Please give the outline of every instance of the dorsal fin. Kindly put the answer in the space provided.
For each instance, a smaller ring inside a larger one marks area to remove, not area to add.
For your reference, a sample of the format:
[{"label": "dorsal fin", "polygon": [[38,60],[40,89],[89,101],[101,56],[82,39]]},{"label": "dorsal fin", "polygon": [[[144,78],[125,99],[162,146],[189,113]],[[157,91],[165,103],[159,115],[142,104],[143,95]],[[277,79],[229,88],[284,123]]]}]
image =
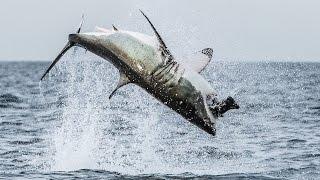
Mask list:
[{"label": "dorsal fin", "polygon": [[168,49],[166,45],[158,32],[152,23],[149,19],[144,13],[141,9],[140,11],[142,14],[147,20],[151,26],[154,32],[157,37],[158,40],[160,44],[160,47],[165,55],[169,57],[168,58],[169,60],[167,61],[171,61],[173,58],[172,54]]},{"label": "dorsal fin", "polygon": [[112,25],[114,31],[118,31],[118,29],[112,24]]},{"label": "dorsal fin", "polygon": [[151,26],[158,39],[158,40],[163,47],[166,48],[167,48],[167,47],[162,39],[160,35],[152,23],[149,19],[144,13],[141,9],[140,11],[142,14],[147,20]]}]

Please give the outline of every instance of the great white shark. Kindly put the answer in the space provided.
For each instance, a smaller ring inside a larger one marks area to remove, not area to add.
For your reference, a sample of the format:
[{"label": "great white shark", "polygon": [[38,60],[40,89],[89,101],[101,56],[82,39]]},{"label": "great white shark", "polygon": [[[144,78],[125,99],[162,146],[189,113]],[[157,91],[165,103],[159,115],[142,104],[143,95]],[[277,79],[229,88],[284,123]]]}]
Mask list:
[{"label": "great white shark", "polygon": [[158,32],[147,16],[140,10],[142,14],[151,26],[156,36],[150,36],[142,33],[120,30],[113,25],[113,29],[97,28],[96,32],[80,33],[83,21],[83,19],[77,32],[69,35],[69,41],[44,74],[41,79],[42,80],[46,75],[69,49],[74,46],[81,47],[103,58],[111,63],[118,69],[120,74],[119,83],[109,97],[110,99],[118,89],[130,83],[132,83],[139,86],[164,104],[178,113],[191,123],[197,126],[206,132],[212,135],[216,135],[216,119],[221,116],[227,111],[231,109],[238,109],[239,107],[231,96],[219,102],[217,94],[210,85],[208,81],[203,78],[200,73],[212,59],[213,51],[211,48],[206,48],[196,53],[195,58],[183,61],[185,63],[179,63],[168,48]]}]

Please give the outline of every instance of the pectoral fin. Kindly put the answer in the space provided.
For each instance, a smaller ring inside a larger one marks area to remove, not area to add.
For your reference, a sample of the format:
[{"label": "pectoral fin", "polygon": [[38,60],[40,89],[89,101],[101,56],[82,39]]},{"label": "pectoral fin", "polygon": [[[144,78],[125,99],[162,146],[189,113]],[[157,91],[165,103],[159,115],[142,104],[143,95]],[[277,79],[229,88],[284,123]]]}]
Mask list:
[{"label": "pectoral fin", "polygon": [[212,58],[213,54],[213,49],[211,48],[206,48],[193,54],[185,60],[184,59],[183,64],[198,72],[200,72],[208,65]]},{"label": "pectoral fin", "polygon": [[130,80],[129,79],[124,73],[120,72],[120,78],[118,83],[116,87],[112,92],[109,97],[109,99],[111,99],[117,90],[126,85],[130,83]]}]

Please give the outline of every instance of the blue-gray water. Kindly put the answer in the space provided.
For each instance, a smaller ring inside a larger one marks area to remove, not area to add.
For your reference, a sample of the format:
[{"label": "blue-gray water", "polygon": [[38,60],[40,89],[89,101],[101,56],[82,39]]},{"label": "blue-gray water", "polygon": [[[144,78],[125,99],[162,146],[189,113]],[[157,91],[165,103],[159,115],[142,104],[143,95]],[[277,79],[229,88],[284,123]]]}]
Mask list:
[{"label": "blue-gray water", "polygon": [[109,101],[107,97],[115,86],[118,76],[117,72],[111,65],[96,57],[87,54],[78,58],[65,57],[44,81],[39,84],[39,79],[49,63],[45,62],[0,62],[0,177],[5,179],[18,178],[148,178],[196,178],[205,179],[209,178],[222,179],[317,179],[320,175],[320,63],[250,63],[212,62],[203,74],[217,91],[221,97],[234,96],[241,108],[227,113],[218,121],[216,138],[208,135],[157,101],[138,87],[132,85],[123,88]]}]

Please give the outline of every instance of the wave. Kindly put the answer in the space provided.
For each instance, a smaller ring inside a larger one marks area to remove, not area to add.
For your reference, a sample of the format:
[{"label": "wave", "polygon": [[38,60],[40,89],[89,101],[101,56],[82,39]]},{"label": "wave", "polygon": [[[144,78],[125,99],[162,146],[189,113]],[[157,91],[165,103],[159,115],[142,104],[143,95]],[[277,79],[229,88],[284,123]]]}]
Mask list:
[{"label": "wave", "polygon": [[153,174],[129,175],[116,172],[100,170],[84,169],[80,169],[82,170],[72,171],[67,172],[61,171],[48,173],[42,172],[44,173],[26,172],[20,172],[20,177],[34,177],[32,178],[39,177],[48,177],[56,179],[67,178],[79,177],[93,179],[256,179],[267,180],[284,179],[278,177],[267,175],[263,175],[255,173],[234,173],[230,174],[212,175],[199,175],[191,173],[171,174]]},{"label": "wave", "polygon": [[21,98],[10,93],[8,93],[0,95],[0,103],[22,103],[23,101]]},{"label": "wave", "polygon": [[10,141],[9,144],[18,145],[28,145],[38,143],[44,140],[39,138],[35,138],[27,141],[16,140],[18,141]]}]

